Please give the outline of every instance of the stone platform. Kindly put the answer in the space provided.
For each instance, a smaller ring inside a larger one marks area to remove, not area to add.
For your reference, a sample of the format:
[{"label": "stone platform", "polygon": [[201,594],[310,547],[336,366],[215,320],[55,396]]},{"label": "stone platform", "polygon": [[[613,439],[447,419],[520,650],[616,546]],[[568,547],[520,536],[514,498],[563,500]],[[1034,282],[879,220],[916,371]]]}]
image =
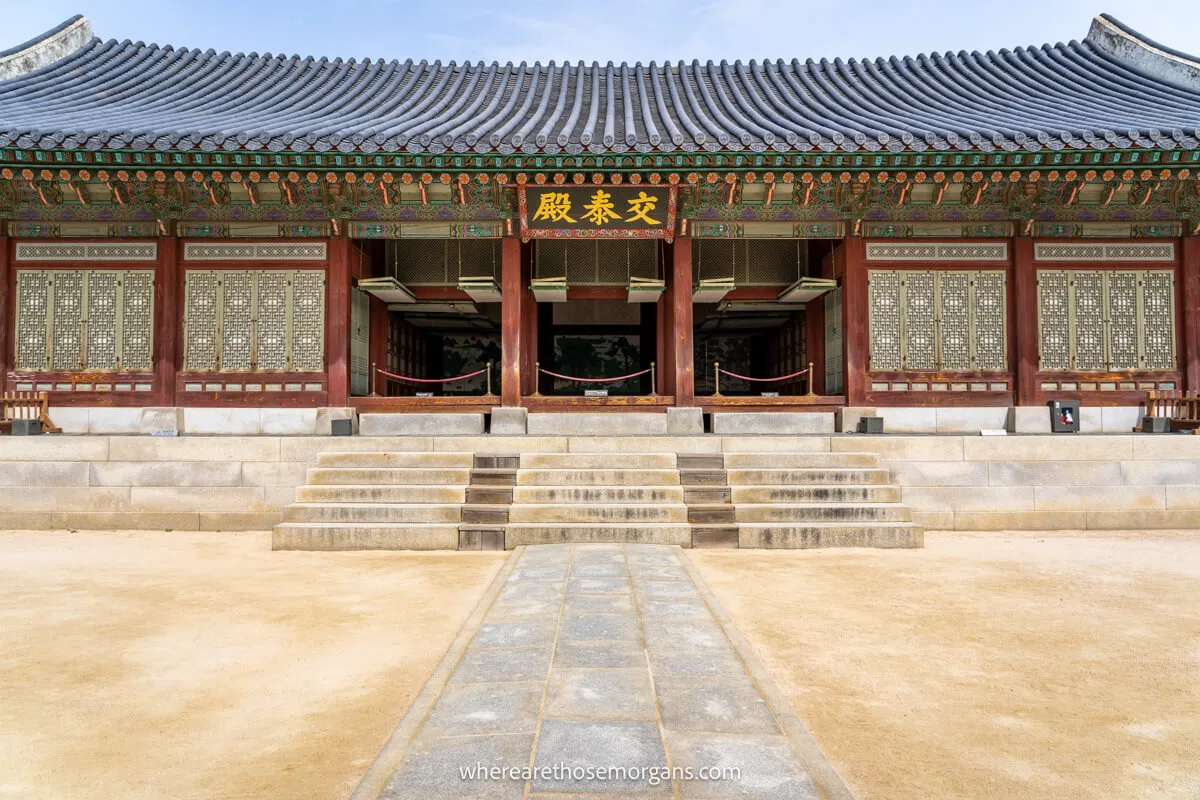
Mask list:
[{"label": "stone platform", "polygon": [[[561,545],[527,548],[515,553],[498,581],[354,793],[351,800],[457,800],[465,797],[493,799],[582,796],[674,798],[743,797],[761,800],[842,800],[851,796],[716,601],[675,548],[649,545]],[[526,777],[472,778],[461,774],[480,765],[505,770],[537,770]],[[584,772],[623,769],[621,776],[602,781]],[[701,768],[724,770],[713,778],[701,779]]]},{"label": "stone platform", "polygon": [[[705,455],[751,453],[873,453],[888,475],[887,486],[857,494],[859,498],[902,503],[912,510],[912,521],[927,530],[1131,530],[1200,528],[1200,436],[1108,434],[983,436],[975,435],[848,435],[505,436],[493,434],[474,436],[221,436],[73,435],[0,438],[0,525],[8,529],[266,530],[279,523],[321,453],[648,453]],[[465,502],[466,483],[431,495],[437,502]],[[368,498],[416,501],[416,496],[380,486]],[[769,497],[771,503],[816,501],[808,490]],[[763,502],[757,488],[738,488],[743,503]],[[332,496],[315,494],[312,502],[323,502]]]}]

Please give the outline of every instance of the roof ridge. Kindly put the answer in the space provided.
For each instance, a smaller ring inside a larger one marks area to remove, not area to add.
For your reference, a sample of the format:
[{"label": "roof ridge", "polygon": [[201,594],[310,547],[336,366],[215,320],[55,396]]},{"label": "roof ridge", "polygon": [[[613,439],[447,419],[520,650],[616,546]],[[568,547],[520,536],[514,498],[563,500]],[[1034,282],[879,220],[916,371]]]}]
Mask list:
[{"label": "roof ridge", "polygon": [[19,45],[0,52],[0,82],[29,73],[62,59],[78,51],[95,39],[90,22],[83,15],[75,15],[42,34]]},{"label": "roof ridge", "polygon": [[1200,57],[1162,45],[1121,22],[1111,15],[1105,13],[1095,17],[1085,40],[1104,52],[1149,75],[1172,82],[1192,90],[1200,88]]}]

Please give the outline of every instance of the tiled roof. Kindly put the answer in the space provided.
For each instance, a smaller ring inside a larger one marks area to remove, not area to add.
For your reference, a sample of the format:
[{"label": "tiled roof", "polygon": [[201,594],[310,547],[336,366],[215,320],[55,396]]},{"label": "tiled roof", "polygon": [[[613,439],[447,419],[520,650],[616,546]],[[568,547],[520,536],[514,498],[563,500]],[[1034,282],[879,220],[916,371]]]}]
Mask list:
[{"label": "tiled roof", "polygon": [[222,53],[92,38],[60,60],[0,82],[0,146],[79,149],[333,151],[436,153],[601,153],[720,150],[781,151],[1022,150],[1126,147],[1195,148],[1200,137],[1200,60],[1149,41],[1107,17],[1097,17],[1084,41],[987,53],[963,52],[874,59],[636,64],[521,64],[390,61]]}]

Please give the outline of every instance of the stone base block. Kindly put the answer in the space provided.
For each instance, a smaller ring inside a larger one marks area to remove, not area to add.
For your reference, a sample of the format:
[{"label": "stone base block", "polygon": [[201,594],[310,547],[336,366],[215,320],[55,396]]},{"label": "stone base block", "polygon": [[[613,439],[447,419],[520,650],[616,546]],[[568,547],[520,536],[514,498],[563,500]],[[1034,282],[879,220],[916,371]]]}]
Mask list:
[{"label": "stone base block", "polygon": [[187,434],[240,435],[255,435],[262,433],[261,424],[260,409],[254,408],[183,408],[184,429]]},{"label": "stone base block", "polygon": [[665,435],[668,431],[668,415],[664,413],[614,412],[610,413],[533,413],[528,415],[528,433],[532,435],[587,435],[608,436],[631,435]]},{"label": "stone base block", "polygon": [[703,433],[703,413],[701,408],[667,408],[667,433],[676,434],[686,435]]},{"label": "stone base block", "polygon": [[1006,429],[1011,433],[1050,434],[1050,414],[1046,406],[1017,406],[1009,409]]},{"label": "stone base block", "polygon": [[[874,415],[884,418],[885,431],[892,433],[938,433],[938,417],[936,408],[914,407],[879,407]],[[872,416],[863,414],[862,416]]]},{"label": "stone base block", "polygon": [[936,412],[936,433],[956,433],[975,434],[983,430],[1006,430],[1009,407],[937,407]]},{"label": "stone base block", "polygon": [[712,413],[712,428],[714,434],[723,435],[762,434],[787,435],[822,434],[834,433],[834,414],[829,412],[731,412],[731,413]]},{"label": "stone base block", "polygon": [[874,417],[878,416],[876,407],[852,407],[846,406],[834,412],[835,422],[835,432],[852,433],[857,432],[858,420],[863,417]]},{"label": "stone base block", "polygon": [[158,436],[176,436],[184,432],[184,422],[183,409],[178,407],[150,407],[141,409],[139,433]]},{"label": "stone base block", "polygon": [[498,407],[491,410],[491,418],[490,433],[497,435],[527,435],[528,410],[520,407]]},{"label": "stone base block", "polygon": [[402,436],[457,435],[479,435],[484,433],[484,415],[480,413],[379,413],[379,414],[359,414],[360,435],[369,436]]},{"label": "stone base block", "polygon": [[332,420],[339,420],[348,419],[352,421],[352,433],[359,433],[359,420],[356,410],[351,407],[318,407],[316,413],[315,428],[314,432],[318,435],[332,435]]}]

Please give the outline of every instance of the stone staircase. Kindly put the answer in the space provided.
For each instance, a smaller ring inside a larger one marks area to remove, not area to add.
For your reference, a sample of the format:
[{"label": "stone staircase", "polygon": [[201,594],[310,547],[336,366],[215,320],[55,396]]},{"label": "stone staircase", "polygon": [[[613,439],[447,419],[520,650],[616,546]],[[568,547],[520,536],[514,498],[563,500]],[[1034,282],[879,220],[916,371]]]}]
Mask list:
[{"label": "stone staircase", "polygon": [[757,548],[870,547],[918,547],[923,545],[923,530],[913,523],[909,507],[900,503],[900,488],[891,485],[888,471],[880,467],[877,453],[732,453],[724,455],[739,534],[739,547]]},{"label": "stone staircase", "polygon": [[517,546],[566,542],[642,542],[702,547],[799,548],[864,546],[879,547],[921,547],[924,537],[875,453],[808,452],[804,453],[751,452],[690,454],[669,452],[525,453],[518,455],[426,452],[366,453],[321,453],[273,536],[275,549],[511,549]]},{"label": "stone staircase", "polygon": [[458,549],[462,511],[472,471],[473,454],[416,452],[392,453],[320,453],[316,467],[307,470],[306,485],[297,488],[296,502],[285,509],[283,522],[273,530],[273,549],[336,550],[371,549]]},{"label": "stone staircase", "polygon": [[521,455],[505,539],[506,547],[563,542],[643,542],[691,546],[691,529],[674,453],[527,453]]}]

